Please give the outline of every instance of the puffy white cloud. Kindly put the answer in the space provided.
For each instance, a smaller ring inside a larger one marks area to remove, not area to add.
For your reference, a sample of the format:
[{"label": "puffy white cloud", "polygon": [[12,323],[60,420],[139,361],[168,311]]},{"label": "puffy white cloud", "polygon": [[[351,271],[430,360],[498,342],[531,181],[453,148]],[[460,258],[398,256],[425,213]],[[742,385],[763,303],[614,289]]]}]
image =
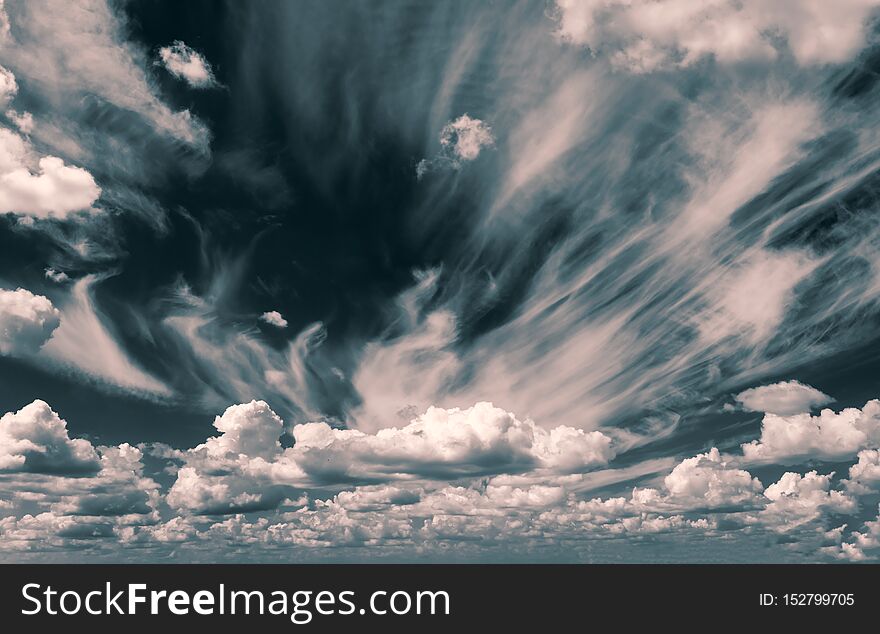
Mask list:
[{"label": "puffy white cloud", "polygon": [[491,127],[482,120],[471,117],[465,113],[456,119],[446,123],[440,132],[439,137],[441,151],[432,158],[421,159],[416,166],[416,178],[420,179],[435,167],[447,166],[453,169],[460,169],[463,163],[475,160],[480,154],[483,148],[493,146],[495,142]]},{"label": "puffy white cloud", "polygon": [[356,430],[334,429],[322,422],[294,426],[295,447],[283,449],[278,440],[284,425],[264,401],[232,406],[213,423],[222,434],[178,456],[184,463],[167,497],[170,505],[198,513],[236,512],[250,508],[273,508],[306,488],[332,483],[472,477],[537,469],[555,472],[582,471],[607,463],[614,455],[611,439],[601,433],[561,427],[548,431],[484,402],[466,410],[432,408],[403,428],[387,428],[370,435]]},{"label": "puffy white cloud", "polygon": [[479,403],[465,410],[432,407],[405,427],[381,429],[373,435],[354,430],[335,430],[325,423],[311,423],[294,427],[296,462],[309,474],[319,479],[378,478],[416,476],[441,478],[503,473],[539,468],[561,471],[584,470],[607,463],[615,454],[610,438],[600,432],[590,432],[563,426],[547,431],[529,421],[520,421],[512,414],[487,403]]},{"label": "puffy white cloud", "polygon": [[264,313],[260,316],[260,320],[266,323],[274,326],[278,328],[286,328],[288,324],[287,320],[277,311],[269,311]]},{"label": "puffy white cloud", "polygon": [[168,72],[177,78],[185,80],[192,88],[210,88],[218,85],[210,65],[202,55],[179,40],[168,46],[160,48],[159,53],[160,60]]},{"label": "puffy white cloud", "polygon": [[283,427],[283,421],[263,401],[253,401],[249,403],[232,406],[214,420],[214,426],[221,434],[188,451],[176,455],[186,463],[177,471],[177,477],[167,496],[167,503],[173,507],[199,514],[225,513],[274,508],[297,492],[296,484],[306,481],[305,475],[290,456],[290,451],[283,452],[279,440]]},{"label": "puffy white cloud", "polygon": [[734,397],[746,411],[771,413],[782,416],[788,416],[810,412],[813,408],[822,406],[833,402],[833,398],[808,385],[793,380],[747,389]]},{"label": "puffy white cloud", "polygon": [[719,507],[730,506],[747,506],[753,503],[756,496],[764,489],[758,478],[753,478],[748,472],[731,466],[728,460],[723,459],[717,448],[712,448],[709,452],[684,460],[665,477],[664,484],[671,497],[678,503],[688,503],[693,506]]},{"label": "puffy white cloud", "polygon": [[464,114],[453,121],[446,124],[441,131],[439,138],[441,145],[451,150],[455,158],[464,161],[471,161],[477,158],[483,148],[494,144],[494,138],[490,127],[480,119],[472,118],[468,114]]},{"label": "puffy white cloud", "polygon": [[556,34],[563,41],[587,47],[595,54],[607,54],[614,64],[633,72],[648,72],[670,66],[687,66],[709,55],[724,63],[775,58],[778,54],[777,39],[782,38],[797,61],[802,65],[845,62],[864,45],[868,18],[878,4],[877,0],[847,0],[831,3],[820,0],[786,0],[775,2],[760,0],[708,0],[701,2],[686,0],[556,0],[553,14],[558,22]]},{"label": "puffy white cloud", "polygon": [[57,216],[63,217],[72,212],[88,209],[100,197],[101,190],[97,185],[90,173],[82,168],[67,166],[61,158],[48,156],[39,159],[37,172],[33,173],[25,167],[0,175],[0,212],[11,212],[34,215],[38,217]]},{"label": "puffy white cloud", "polygon": [[819,475],[815,470],[802,475],[797,473],[787,472],[776,483],[772,484],[764,491],[764,496],[771,502],[756,516],[763,524],[778,532],[786,532],[818,519],[824,513],[852,513],[857,509],[856,501],[843,492],[831,489],[831,479],[833,474]]},{"label": "puffy white cloud", "polygon": [[877,485],[880,484],[880,450],[874,449],[863,450],[858,453],[858,462],[853,465],[849,468],[849,480],[845,482],[847,489],[856,494],[866,494],[878,489]]},{"label": "puffy white cloud", "polygon": [[880,401],[871,400],[862,409],[848,408],[836,413],[829,409],[823,409],[817,417],[806,413],[786,417],[768,413],[763,417],[761,438],[742,445],[744,459],[748,461],[789,463],[802,459],[840,460],[855,456],[861,449],[880,444]]},{"label": "puffy white cloud", "polygon": [[0,417],[0,471],[65,474],[96,472],[99,468],[98,457],[92,445],[85,439],[69,439],[66,423],[43,401],[37,400],[14,413],[10,412]]},{"label": "puffy white cloud", "polygon": [[[19,135],[5,128],[0,128],[0,213],[10,212],[41,217],[55,216],[62,218],[73,212],[89,209],[102,193],[89,172],[81,168],[67,165],[61,158],[48,155],[34,160],[32,148]],[[30,168],[35,162],[35,169]]]},{"label": "puffy white cloud", "polygon": [[34,294],[22,287],[15,290],[0,289],[0,355],[22,355],[36,352],[51,336],[60,323],[60,313],[48,298]]}]

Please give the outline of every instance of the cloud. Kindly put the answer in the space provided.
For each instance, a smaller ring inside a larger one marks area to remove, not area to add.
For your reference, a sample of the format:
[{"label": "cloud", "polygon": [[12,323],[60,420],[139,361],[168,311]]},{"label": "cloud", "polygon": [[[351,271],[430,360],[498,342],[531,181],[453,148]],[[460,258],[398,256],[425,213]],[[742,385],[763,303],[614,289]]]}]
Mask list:
[{"label": "cloud", "polygon": [[864,45],[868,18],[878,5],[877,0],[847,0],[837,3],[827,3],[820,0],[792,1],[767,3],[762,0],[712,0],[696,3],[685,0],[556,0],[552,14],[558,23],[556,35],[564,42],[587,47],[596,55],[607,55],[615,65],[631,72],[644,73],[670,67],[691,65],[710,55],[722,63],[775,59],[779,54],[778,38],[784,40],[789,50],[800,65],[830,64],[846,62]]},{"label": "cloud", "polygon": [[167,503],[173,507],[197,514],[215,514],[274,508],[298,492],[297,485],[306,481],[305,475],[287,451],[282,450],[279,440],[283,427],[283,421],[262,400],[228,407],[223,415],[215,418],[214,426],[221,434],[194,448],[176,455],[185,464],[178,470],[176,479],[167,496]]},{"label": "cloud", "polygon": [[825,408],[817,417],[806,413],[784,416],[768,413],[763,418],[760,438],[741,445],[745,461],[791,463],[804,459],[841,460],[854,457],[861,449],[880,445],[880,401],[871,400],[862,409],[848,408],[837,413]]},{"label": "cloud", "polygon": [[58,284],[62,284],[68,282],[70,279],[66,273],[62,271],[58,271],[50,267],[45,269],[44,274],[46,278]]},{"label": "cloud", "polygon": [[788,416],[809,412],[813,409],[834,402],[833,398],[808,385],[793,380],[747,389],[734,397],[746,411],[771,413],[782,416]]},{"label": "cloud", "polygon": [[43,217],[57,216],[64,217],[69,213],[88,209],[100,196],[101,191],[90,174],[82,168],[67,166],[61,158],[48,156],[39,159],[37,172],[33,173],[24,167],[0,174],[0,213],[11,212]]},{"label": "cloud", "polygon": [[721,507],[728,506],[747,506],[754,502],[755,496],[761,493],[763,487],[759,480],[743,470],[730,466],[727,460],[723,460],[716,447],[709,452],[684,460],[665,477],[664,484],[670,496],[678,502],[693,506]]},{"label": "cloud", "polygon": [[174,457],[184,462],[167,497],[170,505],[198,513],[233,513],[246,509],[271,508],[300,495],[305,489],[336,483],[458,478],[534,470],[562,473],[584,471],[606,463],[615,456],[610,439],[600,432],[586,432],[562,426],[548,431],[483,402],[467,410],[432,408],[403,428],[386,428],[373,435],[354,430],[335,430],[325,423],[310,423],[293,427],[294,447],[283,450],[278,440],[284,424],[263,401],[229,407],[213,424],[222,434]]},{"label": "cloud", "polygon": [[851,466],[848,473],[849,479],[844,483],[849,491],[858,494],[867,494],[879,488],[877,485],[880,484],[880,450],[876,449],[868,449],[858,452],[858,462]]},{"label": "cloud", "polygon": [[260,320],[266,323],[274,326],[278,328],[286,328],[288,324],[287,320],[277,311],[269,311],[264,313],[260,316]]},{"label": "cloud", "polygon": [[818,519],[824,513],[853,513],[857,507],[856,501],[843,492],[830,489],[832,475],[819,475],[815,470],[802,475],[797,473],[787,472],[775,483],[767,487],[763,495],[771,502],[757,515],[761,522],[777,532],[786,532]]},{"label": "cloud", "polygon": [[63,366],[77,369],[87,376],[100,379],[108,385],[116,386],[143,394],[166,395],[170,392],[164,384],[136,365],[120,345],[100,313],[92,295],[93,286],[102,278],[95,275],[87,275],[74,282],[68,302],[61,307],[62,316],[61,325],[50,342],[43,348],[42,355]]},{"label": "cloud", "polygon": [[461,168],[464,163],[476,160],[483,149],[494,145],[495,141],[491,127],[482,120],[471,117],[466,113],[454,120],[447,122],[441,130],[438,137],[442,150],[431,159],[423,159],[416,165],[416,175],[419,180],[435,167],[448,166],[456,170]]},{"label": "cloud", "polygon": [[0,288],[0,354],[14,356],[35,353],[50,338],[61,322],[61,314],[47,297],[36,295],[25,289],[19,288],[13,291]]},{"label": "cloud", "polygon": [[455,158],[462,161],[471,161],[476,159],[483,148],[494,144],[494,139],[491,128],[484,122],[465,113],[458,118],[446,124],[441,131],[439,137],[441,146],[450,150]]},{"label": "cloud", "polygon": [[185,80],[192,88],[212,88],[218,85],[210,65],[204,57],[183,42],[178,40],[169,46],[163,47],[159,49],[160,60],[168,72],[177,78]]},{"label": "cloud", "polygon": [[18,75],[29,80],[29,87],[45,95],[55,103],[69,102],[76,103],[85,95],[93,95],[123,110],[139,114],[159,132],[204,152],[208,151],[210,133],[204,125],[187,110],[175,112],[162,99],[145,71],[148,66],[146,52],[125,38],[127,29],[122,14],[115,12],[107,0],[73,0],[59,4],[48,0],[35,0],[7,6],[8,20],[13,26],[0,41],[0,51],[6,65]]},{"label": "cloud", "polygon": [[18,92],[18,86],[14,74],[10,71],[2,66],[0,66],[0,108],[5,108],[11,102]]},{"label": "cloud", "polygon": [[539,468],[561,471],[585,470],[606,464],[615,454],[610,438],[600,432],[587,432],[562,425],[548,431],[528,420],[523,422],[510,413],[484,402],[464,410],[432,407],[403,428],[383,428],[374,435],[354,430],[333,429],[325,423],[310,423],[293,427],[295,461],[310,475],[319,479],[381,479],[411,476],[449,478],[513,472]]},{"label": "cloud", "polygon": [[92,445],[86,440],[69,438],[66,423],[43,401],[37,400],[14,413],[7,413],[0,418],[0,471],[63,474],[95,473],[99,468],[98,457]]}]

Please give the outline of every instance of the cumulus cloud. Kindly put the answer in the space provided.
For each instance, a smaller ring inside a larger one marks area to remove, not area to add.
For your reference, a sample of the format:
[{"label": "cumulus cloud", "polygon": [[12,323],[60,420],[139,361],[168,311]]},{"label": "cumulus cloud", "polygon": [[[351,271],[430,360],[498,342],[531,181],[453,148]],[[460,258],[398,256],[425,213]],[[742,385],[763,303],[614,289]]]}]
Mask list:
[{"label": "cumulus cloud", "polygon": [[374,434],[332,428],[324,422],[298,425],[293,428],[294,446],[283,450],[279,442],[283,424],[265,402],[257,401],[231,407],[213,423],[222,434],[176,457],[184,462],[168,495],[169,505],[199,513],[236,512],[246,508],[272,508],[301,494],[306,488],[338,483],[460,478],[533,470],[561,473],[582,471],[606,464],[615,454],[610,438],[601,433],[560,427],[548,431],[484,402],[466,410],[432,408],[403,428],[386,428]]},{"label": "cumulus cloud", "polygon": [[37,400],[14,413],[7,413],[0,418],[0,472],[18,471],[22,472],[68,474],[96,472],[99,468],[98,457],[91,444],[86,440],[69,438],[66,421],[62,420],[45,402]]},{"label": "cumulus cloud", "polygon": [[287,320],[277,311],[269,311],[264,313],[260,316],[260,320],[266,323],[274,326],[278,328],[286,328],[288,324]]},{"label": "cumulus cloud", "polygon": [[33,173],[25,167],[0,175],[0,212],[12,212],[44,217],[56,215],[62,217],[72,212],[88,209],[99,197],[101,190],[87,171],[82,168],[67,166],[61,158],[48,156],[39,159],[37,172]]},{"label": "cumulus cloud", "polygon": [[218,85],[210,65],[202,55],[179,40],[168,46],[160,48],[159,52],[160,62],[173,77],[185,80],[192,88],[210,88]]},{"label": "cumulus cloud", "polygon": [[775,483],[767,487],[763,494],[770,502],[757,516],[766,525],[778,532],[786,532],[819,518],[822,513],[852,513],[857,509],[856,501],[843,492],[831,489],[831,479],[833,474],[819,475],[815,470],[802,475],[797,473],[787,472]]},{"label": "cumulus cloud", "polygon": [[695,506],[719,507],[730,506],[746,507],[754,502],[756,495],[761,493],[763,486],[757,478],[753,478],[747,471],[733,467],[728,460],[723,459],[717,448],[712,448],[709,452],[684,460],[665,477],[664,484],[671,497],[678,502]]},{"label": "cumulus cloud", "polygon": [[455,120],[446,124],[440,133],[439,139],[442,146],[449,149],[455,158],[464,161],[471,161],[476,159],[483,148],[494,144],[494,138],[490,127],[484,122],[479,119],[473,118],[465,113]]},{"label": "cumulus cloud", "polygon": [[846,0],[829,4],[820,0],[773,2],[758,0],[710,0],[706,2],[691,2],[687,0],[556,0],[552,14],[558,23],[556,34],[562,41],[589,48],[596,55],[607,55],[615,65],[633,72],[648,72],[672,66],[688,66],[710,55],[723,63],[774,59],[780,54],[778,40],[782,39],[793,56],[802,65],[840,63],[849,59],[864,45],[868,19],[879,3],[875,0]]},{"label": "cumulus cloud", "polygon": [[23,288],[13,290],[0,289],[0,354],[14,356],[37,352],[52,335],[61,322],[60,313],[48,298],[34,294]]},{"label": "cumulus cloud", "polygon": [[793,380],[747,389],[734,397],[746,411],[770,413],[782,416],[789,416],[809,412],[813,409],[834,402],[833,398],[808,385]]},{"label": "cumulus cloud", "polygon": [[[89,172],[81,168],[68,165],[60,158],[52,156],[34,157],[34,153],[29,144],[17,134],[7,129],[0,128],[0,213],[10,212],[44,218],[52,216],[63,218],[73,212],[89,209],[101,194],[101,190]],[[29,165],[35,161],[35,168]]]},{"label": "cumulus cloud", "polygon": [[484,402],[464,410],[432,407],[405,427],[380,429],[376,434],[366,434],[357,430],[335,430],[325,423],[310,423],[294,427],[296,461],[307,473],[322,479],[410,477],[457,477],[510,472],[540,468],[562,471],[584,470],[606,464],[615,454],[610,438],[601,432],[588,432],[563,425],[547,431],[530,421],[520,421],[511,413]]},{"label": "cumulus cloud", "polygon": [[876,449],[861,450],[858,454],[858,462],[853,465],[849,468],[849,480],[845,482],[847,489],[857,494],[867,494],[880,487],[876,486],[880,483],[880,450]]},{"label": "cumulus cloud", "polygon": [[172,507],[199,514],[239,512],[245,510],[272,509],[297,492],[296,484],[306,482],[305,475],[287,451],[283,451],[279,439],[283,429],[283,422],[264,401],[254,401],[229,407],[222,416],[215,417],[214,426],[221,434],[190,450],[176,454],[185,464],[178,470],[176,480],[168,493],[167,500]]},{"label": "cumulus cloud", "polygon": [[471,117],[466,113],[456,119],[446,123],[440,132],[439,137],[441,151],[431,159],[423,159],[416,165],[416,176],[420,179],[435,167],[448,166],[454,169],[460,169],[463,163],[475,160],[484,148],[493,146],[495,142],[491,127],[482,120]]},{"label": "cumulus cloud", "polygon": [[861,409],[848,407],[838,413],[826,408],[816,417],[807,413],[785,416],[767,413],[763,418],[760,438],[741,445],[745,461],[791,463],[804,459],[840,460],[853,457],[862,449],[880,444],[880,401],[871,400]]}]

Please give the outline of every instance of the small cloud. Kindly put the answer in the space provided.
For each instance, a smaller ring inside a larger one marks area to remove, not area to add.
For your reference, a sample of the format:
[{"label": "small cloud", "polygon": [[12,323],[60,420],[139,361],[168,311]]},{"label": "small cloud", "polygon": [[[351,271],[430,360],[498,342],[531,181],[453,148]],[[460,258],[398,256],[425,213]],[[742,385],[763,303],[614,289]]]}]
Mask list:
[{"label": "small cloud", "polygon": [[749,389],[737,394],[735,398],[745,411],[770,413],[782,416],[788,416],[809,412],[813,409],[834,402],[833,398],[808,385],[792,380]]},{"label": "small cloud", "polygon": [[288,324],[287,320],[277,311],[269,311],[264,313],[260,316],[260,320],[266,323],[279,328],[286,328]]},{"label": "small cloud", "polygon": [[170,46],[162,47],[159,51],[160,60],[168,72],[177,78],[185,80],[190,87],[197,88],[212,88],[219,85],[214,76],[212,68],[206,59],[196,51],[188,46],[184,42],[177,40]]},{"label": "small cloud", "polygon": [[62,271],[58,271],[50,267],[50,268],[45,269],[44,273],[46,278],[56,283],[61,284],[68,282],[70,279],[66,273]]},{"label": "small cloud", "polygon": [[471,161],[478,157],[482,148],[494,144],[494,138],[490,127],[484,122],[478,119],[471,118],[468,114],[464,114],[457,119],[445,125],[440,134],[440,141],[441,145],[452,150],[453,154],[458,160]]},{"label": "small cloud", "polygon": [[431,159],[421,159],[416,166],[416,175],[419,180],[432,169],[445,165],[455,170],[460,169],[463,163],[475,160],[483,148],[493,146],[495,141],[490,125],[479,119],[473,118],[465,113],[453,121],[448,122],[442,129],[439,136],[441,151]]}]

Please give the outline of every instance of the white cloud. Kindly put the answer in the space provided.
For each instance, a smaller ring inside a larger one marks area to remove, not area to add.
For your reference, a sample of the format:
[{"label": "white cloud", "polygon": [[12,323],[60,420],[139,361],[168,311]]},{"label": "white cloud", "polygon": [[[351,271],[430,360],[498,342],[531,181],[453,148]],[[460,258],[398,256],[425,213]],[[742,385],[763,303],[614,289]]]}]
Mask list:
[{"label": "white cloud", "polygon": [[77,280],[72,288],[69,300],[62,308],[61,326],[45,347],[41,354],[63,365],[75,368],[89,376],[103,380],[108,384],[143,393],[156,394],[168,394],[168,387],[136,365],[120,346],[100,314],[92,296],[92,287],[100,278],[93,275],[87,275]]},{"label": "white cloud", "polygon": [[98,457],[92,445],[86,439],[69,439],[66,421],[62,420],[45,402],[37,400],[14,413],[8,413],[0,417],[0,471],[67,474],[92,473],[99,470]]},{"label": "white cloud", "polygon": [[0,66],[0,108],[6,107],[16,95],[18,91],[18,86],[14,74],[10,71],[2,66]]},{"label": "white cloud", "polygon": [[185,80],[193,88],[210,88],[218,85],[210,65],[204,57],[181,41],[175,41],[170,46],[162,47],[159,51],[160,61],[168,71],[177,78]]},{"label": "white cloud", "polygon": [[867,494],[878,488],[877,485],[880,484],[880,450],[876,449],[868,449],[858,452],[858,462],[853,465],[849,468],[849,480],[845,482],[847,489],[856,494]]},{"label": "white cloud", "polygon": [[278,328],[286,328],[288,324],[287,320],[277,311],[269,311],[264,313],[260,316],[260,320],[266,323],[274,326]]},{"label": "white cloud", "polygon": [[61,158],[48,156],[39,159],[37,172],[33,173],[24,167],[0,175],[0,213],[11,212],[43,217],[56,216],[63,217],[72,212],[88,209],[99,197],[101,190],[97,185],[90,173],[82,168],[67,166]]},{"label": "white cloud", "polygon": [[595,55],[608,55],[615,65],[633,72],[650,72],[662,68],[690,65],[707,56],[712,56],[722,63],[775,59],[778,55],[776,39],[782,38],[797,61],[803,65],[846,62],[864,45],[868,19],[878,2],[874,0],[846,0],[831,3],[820,0],[786,0],[775,2],[760,0],[708,0],[704,2],[685,0],[556,0],[553,15],[558,23],[556,34],[562,41],[589,48]]},{"label": "white cloud", "polygon": [[880,401],[871,400],[862,409],[848,408],[836,413],[829,409],[823,409],[817,417],[806,413],[784,416],[769,413],[764,416],[760,438],[742,445],[743,454],[746,461],[791,463],[803,459],[840,460],[853,457],[862,449],[880,444]]},{"label": "white cloud", "polygon": [[28,112],[18,112],[9,108],[4,115],[18,128],[20,132],[26,135],[34,131],[34,120],[32,114]]},{"label": "white cloud", "polygon": [[771,413],[782,416],[789,416],[802,413],[809,413],[812,409],[834,402],[833,398],[808,385],[792,380],[748,389],[734,396],[746,411]]},{"label": "white cloud", "polygon": [[263,401],[253,401],[246,404],[232,406],[214,420],[214,426],[221,434],[177,456],[186,463],[177,471],[177,478],[167,496],[168,503],[173,507],[195,513],[231,513],[243,510],[272,509],[296,492],[295,484],[306,481],[305,475],[290,456],[290,449],[283,452],[279,440],[283,427],[283,421]]},{"label": "white cloud", "polygon": [[764,496],[771,502],[756,516],[763,524],[778,532],[786,532],[818,519],[822,513],[852,513],[857,509],[856,501],[845,493],[831,489],[831,478],[833,474],[819,475],[815,470],[802,475],[797,473],[787,472],[776,483],[772,484],[764,491]]},{"label": "white cloud", "polygon": [[479,403],[465,410],[432,407],[405,427],[381,429],[374,435],[354,430],[333,429],[325,423],[311,423],[294,427],[296,462],[309,474],[319,479],[380,478],[415,476],[442,478],[513,472],[538,468],[560,471],[585,470],[605,464],[615,455],[610,438],[600,432],[589,432],[564,426],[547,431],[529,421],[520,421],[512,414],[487,403]]},{"label": "white cloud", "polygon": [[455,158],[464,161],[471,161],[476,159],[483,148],[494,144],[494,138],[490,127],[484,122],[476,118],[472,118],[467,114],[463,114],[458,118],[446,124],[440,133],[439,138],[441,145],[451,150]]},{"label": "white cloud", "polygon": [[13,291],[0,288],[0,355],[22,355],[36,352],[52,335],[60,323],[60,313],[47,297],[36,295],[25,289],[19,288]]},{"label": "white cloud", "polygon": [[754,343],[766,341],[776,333],[794,299],[795,286],[815,268],[815,264],[798,252],[782,253],[760,251],[740,265],[727,272],[710,294],[714,300],[715,310],[706,315],[701,315],[700,331],[706,341],[717,341],[723,337],[742,336]]},{"label": "white cloud", "polygon": [[709,452],[684,460],[665,477],[664,484],[671,497],[678,503],[688,503],[692,506],[720,507],[729,506],[747,506],[753,503],[756,495],[761,493],[763,486],[757,478],[753,478],[748,472],[731,466],[729,462],[722,458],[717,448],[713,448]]},{"label": "white cloud", "polygon": [[30,0],[9,7],[7,12],[13,28],[0,38],[0,52],[5,64],[19,76],[28,79],[28,88],[41,92],[54,102],[77,101],[85,94],[91,94],[122,109],[139,114],[158,131],[207,153],[210,137],[208,129],[187,110],[174,112],[161,98],[145,71],[148,66],[146,52],[126,39],[126,26],[121,12],[116,12],[108,0],[72,0],[60,3],[49,0]]},{"label": "white cloud", "polygon": [[56,283],[61,284],[68,282],[70,279],[66,273],[62,271],[58,271],[51,267],[45,269],[44,274],[46,278]]},{"label": "white cloud", "polygon": [[249,508],[273,508],[309,487],[333,483],[455,478],[534,470],[554,472],[583,471],[606,463],[615,455],[609,438],[600,432],[586,432],[563,426],[546,432],[529,421],[521,422],[511,414],[484,402],[466,410],[432,408],[404,428],[387,428],[370,435],[356,430],[337,430],[322,422],[294,426],[295,447],[283,449],[278,441],[284,424],[263,401],[229,407],[213,424],[222,434],[176,457],[184,462],[168,495],[169,505],[197,513],[230,513]]},{"label": "white cloud", "polygon": [[484,148],[493,146],[495,142],[491,127],[482,120],[471,117],[465,113],[456,119],[445,124],[441,130],[439,136],[441,151],[432,158],[421,159],[416,166],[416,178],[420,179],[431,170],[437,167],[447,166],[456,170],[461,168],[464,162],[469,162],[475,160]]}]

